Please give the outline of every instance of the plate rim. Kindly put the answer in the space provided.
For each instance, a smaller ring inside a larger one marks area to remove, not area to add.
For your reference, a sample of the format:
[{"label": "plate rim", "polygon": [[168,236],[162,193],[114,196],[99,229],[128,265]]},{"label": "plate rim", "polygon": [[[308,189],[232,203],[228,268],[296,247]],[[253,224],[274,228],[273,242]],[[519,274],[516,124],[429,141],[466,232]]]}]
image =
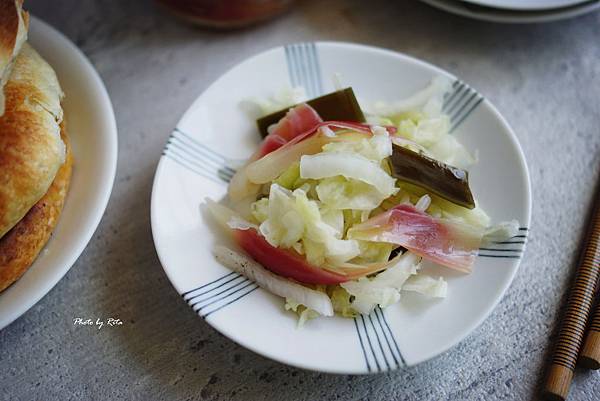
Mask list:
[{"label": "plate rim", "polygon": [[550,11],[562,8],[577,6],[590,0],[569,0],[566,3],[566,0],[562,0],[563,4],[547,6],[549,5],[541,5],[537,6],[533,5],[527,6],[517,3],[511,6],[502,4],[495,4],[494,0],[461,0],[477,6],[487,7],[494,8],[502,10],[517,11]]},{"label": "plate rim", "polygon": [[[225,71],[200,92],[177,121],[176,126],[188,116],[207,91],[222,77],[226,75],[243,63],[249,62],[267,53],[283,49],[288,45],[304,43],[310,43],[319,46],[338,46],[382,53],[432,69],[444,75],[457,79],[455,75],[429,62],[399,51],[358,43],[338,41],[311,41],[307,42],[297,42],[268,48],[240,61]],[[526,203],[524,212],[527,217],[527,221],[520,222],[531,229],[532,199],[530,174],[524,152],[516,134],[506,119],[485,96],[483,102],[500,124],[517,154],[526,184]],[[212,328],[233,342],[259,355],[286,365],[311,371],[339,374],[364,375],[378,374],[383,372],[370,372],[365,369],[358,373],[345,370],[325,369],[301,363],[291,362],[276,354],[266,353],[242,338],[234,338],[228,331],[219,329],[217,323],[196,314]],[[449,345],[438,352],[409,365],[389,369],[388,372],[417,365],[440,356],[462,342],[478,328],[490,315],[504,297],[521,266],[527,247],[525,246],[521,255],[516,261],[515,268],[500,291],[499,295],[481,317],[466,330],[455,343]],[[162,155],[158,162],[152,184],[150,218],[153,241],[158,258],[165,273],[171,284],[180,296],[185,293],[185,289],[180,291],[174,281],[173,276],[174,272],[169,270],[165,262],[166,258],[159,244],[156,225],[158,207],[156,199],[157,183],[164,167],[166,157]]]},{"label": "plate rim", "polygon": [[[80,238],[77,243],[71,245],[72,249],[65,257],[63,263],[57,266],[51,279],[45,281],[38,291],[32,293],[24,292],[16,296],[22,301],[17,308],[5,311],[0,310],[0,330],[8,326],[28,311],[53,289],[72,267],[88,245],[101,221],[108,204],[113,189],[116,176],[118,155],[118,133],[115,114],[108,92],[99,74],[85,54],[68,38],[54,27],[37,17],[30,14],[30,29],[28,35],[28,41],[31,33],[39,30],[39,34],[46,35],[75,55],[89,74],[98,90],[96,95],[102,105],[103,116],[109,129],[105,134],[109,148],[107,168],[108,173],[101,184],[104,189],[98,199],[101,207],[93,211],[93,220],[85,231],[85,235]],[[17,280],[12,286],[19,285]],[[4,294],[0,293],[0,298]]]},{"label": "plate rim", "polygon": [[449,13],[477,20],[499,23],[514,24],[523,24],[552,22],[581,16],[594,11],[600,8],[600,0],[591,0],[582,4],[550,10],[538,11],[522,11],[514,10],[512,15],[509,10],[503,9],[496,9],[496,14],[489,12],[478,12],[468,9],[466,5],[456,0],[420,0],[424,3],[430,6]]}]

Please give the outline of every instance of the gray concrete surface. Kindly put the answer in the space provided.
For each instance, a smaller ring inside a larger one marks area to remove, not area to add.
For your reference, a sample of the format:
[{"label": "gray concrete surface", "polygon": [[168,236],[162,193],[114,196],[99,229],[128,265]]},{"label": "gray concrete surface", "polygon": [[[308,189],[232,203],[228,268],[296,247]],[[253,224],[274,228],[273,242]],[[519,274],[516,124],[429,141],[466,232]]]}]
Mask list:
[{"label": "gray concrete surface", "polygon": [[[518,400],[535,399],[560,300],[565,295],[600,165],[600,13],[546,25],[510,26],[471,21],[448,15],[415,1],[301,1],[294,10],[276,21],[256,28],[227,33],[209,32],[191,28],[157,9],[152,1],[30,1],[26,2],[31,11],[69,36],[90,58],[107,84],[117,116],[120,149],[118,174],[108,211],[89,246],[65,278],[31,310],[0,333],[0,400],[276,400]],[[534,191],[534,211],[530,241],[521,269],[503,301],[481,327],[454,349],[420,366],[383,375],[363,377],[334,376],[303,371],[275,363],[235,345],[209,327],[190,310],[171,287],[157,259],[152,242],[149,221],[149,196],[155,167],[170,130],[197,95],[223,71],[256,52],[288,42],[324,39],[352,41],[395,49],[440,65],[464,79],[495,103],[516,130],[528,160]],[[600,400],[600,373],[579,371],[569,399],[587,401]],[[100,329],[73,326],[72,318],[121,318],[123,326]]]}]

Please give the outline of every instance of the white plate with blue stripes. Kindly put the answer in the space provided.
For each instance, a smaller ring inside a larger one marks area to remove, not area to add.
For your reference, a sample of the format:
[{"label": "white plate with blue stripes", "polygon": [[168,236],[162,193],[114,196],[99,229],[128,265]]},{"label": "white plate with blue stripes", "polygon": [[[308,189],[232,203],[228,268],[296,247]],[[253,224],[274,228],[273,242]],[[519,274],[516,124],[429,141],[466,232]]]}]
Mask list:
[{"label": "white plate with blue stripes", "polygon": [[[353,374],[375,373],[417,364],[442,353],[462,340],[484,320],[500,300],[516,273],[526,245],[531,205],[529,177],[524,157],[514,132],[490,102],[468,85],[437,67],[396,52],[348,43],[319,42],[294,44],[269,50],[244,61],[224,74],[197,98],[171,133],[156,172],[152,196],[151,216],[153,237],[160,260],[173,286],[194,311],[209,324],[232,340],[253,351],[286,364],[318,371]],[[224,198],[234,162],[248,157],[261,141],[254,123],[239,105],[243,99],[270,95],[287,86],[302,85],[311,97],[335,90],[327,78],[339,72],[361,99],[390,101],[408,96],[426,85],[437,75],[446,75],[456,81],[446,99],[455,134],[470,150],[479,152],[480,163],[470,172],[471,186],[481,204],[495,221],[517,219],[524,225],[517,237],[481,250],[473,273],[467,276],[440,269],[435,274],[443,275],[449,283],[449,296],[440,302],[405,295],[400,303],[357,319],[333,318],[314,319],[299,330],[296,316],[284,310],[283,301],[218,263],[212,255],[213,246],[227,241],[199,211],[199,204],[207,197],[218,200]]]}]

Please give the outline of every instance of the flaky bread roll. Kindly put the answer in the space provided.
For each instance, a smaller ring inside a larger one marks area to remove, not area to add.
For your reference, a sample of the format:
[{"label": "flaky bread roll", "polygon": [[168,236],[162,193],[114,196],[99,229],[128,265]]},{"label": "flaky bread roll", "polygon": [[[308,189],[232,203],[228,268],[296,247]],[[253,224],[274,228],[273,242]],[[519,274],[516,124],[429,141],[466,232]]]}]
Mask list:
[{"label": "flaky bread roll", "polygon": [[4,290],[23,275],[35,260],[49,239],[58,222],[69,187],[72,168],[72,160],[67,133],[63,125],[61,135],[67,147],[66,159],[59,169],[57,174],[48,191],[6,235],[0,239],[0,291]]},{"label": "flaky bread roll", "polygon": [[26,40],[29,20],[28,15],[22,8],[23,0],[0,0],[0,116],[4,113],[5,107],[5,98],[2,89],[8,81],[15,60],[23,44]]},{"label": "flaky bread roll", "polygon": [[6,100],[6,111],[0,119],[0,239],[25,216],[25,215],[44,195],[48,190],[65,159],[65,146],[60,136],[60,126],[63,116],[61,105],[62,91],[54,71],[31,46],[25,43],[15,61],[11,75],[4,89]]}]

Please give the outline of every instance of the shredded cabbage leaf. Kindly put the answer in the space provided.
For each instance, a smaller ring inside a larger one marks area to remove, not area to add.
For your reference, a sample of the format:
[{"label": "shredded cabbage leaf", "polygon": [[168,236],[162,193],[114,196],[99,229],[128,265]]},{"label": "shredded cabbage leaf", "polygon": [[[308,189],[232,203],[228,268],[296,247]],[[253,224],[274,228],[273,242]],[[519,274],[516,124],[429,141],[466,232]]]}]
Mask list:
[{"label": "shredded cabbage leaf", "polygon": [[286,301],[284,306],[285,310],[295,312],[298,316],[297,327],[302,328],[306,322],[317,317],[322,316],[318,312],[305,306],[305,305],[301,304],[290,298],[286,298]]},{"label": "shredded cabbage leaf", "polygon": [[[427,87],[406,99],[394,102],[377,102],[368,106],[367,111],[368,121],[379,124],[394,125],[397,129],[397,136],[411,141],[424,148],[427,155],[447,164],[463,169],[467,169],[476,163],[477,159],[453,136],[449,132],[451,124],[449,118],[442,110],[443,106],[444,96],[451,88],[451,82],[448,78],[440,76],[433,79]],[[406,146],[413,149],[413,146]]]},{"label": "shredded cabbage leaf", "polygon": [[316,186],[316,190],[319,200],[325,205],[331,208],[342,210],[354,210],[369,211],[374,209],[384,201],[387,197],[371,185],[355,179],[350,179],[340,176],[322,179]]},{"label": "shredded cabbage leaf", "polygon": [[373,134],[370,138],[363,138],[357,141],[341,142],[334,142],[323,145],[323,152],[330,152],[343,153],[358,154],[370,160],[377,162],[381,162],[392,154],[392,144],[387,130],[379,125],[372,128]]},{"label": "shredded cabbage leaf", "polygon": [[316,266],[322,266],[326,261],[335,264],[343,263],[357,256],[360,252],[357,241],[341,239],[343,227],[343,214],[336,210],[321,208],[317,201],[309,199],[305,191],[301,188],[291,191],[275,183],[271,185],[266,212],[260,212],[261,208],[265,208],[265,203],[259,204],[255,203],[258,217],[267,216],[259,226],[259,231],[272,246],[295,249],[295,243],[302,241],[302,252],[306,255],[308,262]]},{"label": "shredded cabbage leaf", "polygon": [[445,94],[450,90],[452,82],[449,78],[442,76],[437,76],[432,80],[428,86],[405,99],[393,102],[377,102],[371,105],[367,105],[366,110],[368,114],[378,116],[401,116],[407,113],[413,113],[416,111],[421,111],[428,116],[439,116],[442,112],[443,99]]},{"label": "shredded cabbage leaf", "polygon": [[[321,169],[323,157],[320,162],[314,160],[302,159],[304,170],[300,170],[301,178],[307,178],[306,173],[314,176],[335,175],[321,179],[316,186],[316,190],[319,200],[330,208],[339,209],[348,209],[368,211],[375,209],[379,204],[397,190],[394,186],[394,181],[389,179],[389,175],[382,166],[382,162],[392,154],[392,147],[388,132],[383,127],[373,127],[373,137],[349,142],[332,142],[323,146],[323,155],[330,160],[329,165],[333,164],[331,155],[347,155],[348,161],[338,161],[338,166],[343,163],[354,163],[353,156],[361,157],[362,166],[366,166],[375,173],[367,173],[371,176],[378,175],[386,177],[382,181],[389,181],[380,187],[375,186],[376,179],[369,180],[365,179],[366,174],[362,174],[362,178],[349,172],[350,168],[340,167],[345,169],[346,174],[338,174],[341,170],[327,172]],[[364,163],[366,159],[374,163]],[[314,172],[315,169],[319,169],[320,174]],[[356,167],[361,168],[358,164]]]},{"label": "shredded cabbage leaf", "polygon": [[519,234],[519,222],[516,220],[511,220],[496,224],[487,228],[483,235],[482,243],[485,245],[488,245],[495,242],[500,242],[505,241]]},{"label": "shredded cabbage leaf", "polygon": [[348,293],[345,289],[340,286],[331,286],[328,290],[328,294],[331,300],[333,308],[335,313],[344,317],[355,317],[359,314],[352,306],[353,296]]},{"label": "shredded cabbage leaf", "polygon": [[410,276],[416,274],[420,263],[420,258],[416,255],[410,252],[406,252],[397,258],[397,262],[393,265],[373,278],[362,278],[356,281],[350,281],[339,285],[355,298],[351,304],[353,309],[363,314],[370,314],[377,305],[384,308],[399,301],[401,296],[400,291],[407,280]]},{"label": "shredded cabbage leaf", "polygon": [[279,91],[268,97],[251,97],[241,102],[241,107],[253,120],[263,116],[267,115],[303,102],[307,100],[306,92],[303,87],[282,87]]},{"label": "shredded cabbage leaf", "polygon": [[445,298],[447,295],[447,282],[441,277],[434,279],[433,277],[422,274],[419,274],[410,276],[402,287],[402,291],[416,292],[431,298]]},{"label": "shredded cabbage leaf", "polygon": [[396,180],[392,177],[380,166],[361,155],[357,154],[330,152],[324,152],[313,155],[305,155],[301,157],[300,164],[300,175],[302,178],[319,179],[338,176],[342,176],[346,178],[361,181],[374,187],[386,198],[397,192],[395,185]]}]

